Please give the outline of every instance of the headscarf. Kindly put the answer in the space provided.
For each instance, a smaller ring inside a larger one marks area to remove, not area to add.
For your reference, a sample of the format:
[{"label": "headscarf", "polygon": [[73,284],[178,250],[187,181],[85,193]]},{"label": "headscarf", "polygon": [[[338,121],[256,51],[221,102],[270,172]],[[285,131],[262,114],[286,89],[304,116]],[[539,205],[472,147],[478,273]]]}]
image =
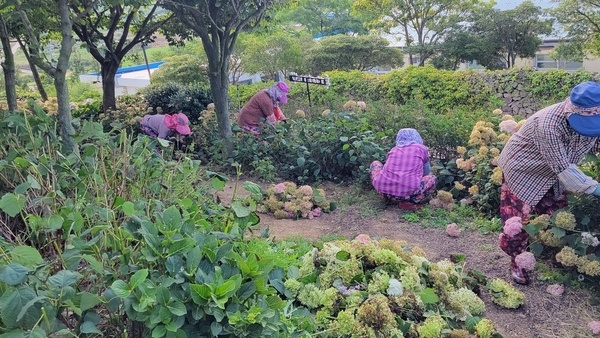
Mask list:
[{"label": "headscarf", "polygon": [[289,88],[285,82],[281,81],[278,82],[278,83],[266,89],[267,92],[271,98],[275,106],[276,105],[280,102],[283,104],[287,104],[287,93],[289,92]]},{"label": "headscarf", "polygon": [[402,128],[404,129],[400,129],[397,135],[396,140],[396,146],[401,147],[407,146],[414,143],[423,145],[423,141],[417,130],[416,130],[412,128]]}]

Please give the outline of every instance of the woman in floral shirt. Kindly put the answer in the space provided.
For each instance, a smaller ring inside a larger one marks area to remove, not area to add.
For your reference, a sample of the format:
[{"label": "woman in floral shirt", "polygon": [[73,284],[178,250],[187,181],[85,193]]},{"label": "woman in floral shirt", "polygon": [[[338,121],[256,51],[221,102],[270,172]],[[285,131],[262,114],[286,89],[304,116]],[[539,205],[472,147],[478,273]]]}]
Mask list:
[{"label": "woman in floral shirt", "polygon": [[501,187],[500,215],[504,231],[500,236],[500,248],[512,257],[510,271],[514,282],[521,284],[529,284],[529,279],[525,268],[518,264],[518,256],[527,250],[529,234],[520,228],[529,222],[529,214],[551,214],[567,205],[566,192],[592,194],[600,197],[600,187],[596,181],[582,172],[577,165],[587,153],[600,153],[600,84],[593,82],[584,82],[574,87],[566,100],[542,109],[527,119],[525,124],[508,141],[502,151],[498,161],[503,173],[503,183]]},{"label": "woman in floral shirt", "polygon": [[437,177],[431,174],[431,169],[427,147],[423,145],[423,141],[416,129],[409,128],[399,129],[396,139],[396,146],[391,149],[388,154],[385,165],[378,161],[374,161],[370,167],[371,178],[373,186],[377,192],[386,198],[395,202],[399,202],[399,207],[403,209],[413,210],[421,207],[423,202],[427,200],[434,192],[437,184]]}]

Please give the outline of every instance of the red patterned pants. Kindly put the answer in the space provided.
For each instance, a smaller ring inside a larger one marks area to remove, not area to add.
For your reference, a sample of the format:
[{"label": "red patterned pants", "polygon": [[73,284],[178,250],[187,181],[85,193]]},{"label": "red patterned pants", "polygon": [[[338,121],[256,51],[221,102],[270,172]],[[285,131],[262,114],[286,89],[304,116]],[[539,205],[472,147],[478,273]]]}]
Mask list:
[{"label": "red patterned pants", "polygon": [[[555,196],[553,189],[550,189],[538,203],[533,207],[522,201],[511,192],[504,180],[501,187],[500,213],[501,221],[503,228],[505,223],[509,218],[517,216],[521,217],[523,226],[529,222],[529,216],[532,214],[537,215],[546,214],[551,215],[556,211],[567,206],[567,199],[565,195]],[[514,236],[510,237],[503,233],[500,236],[499,240],[501,249],[513,258],[527,249],[529,236],[526,231],[522,231]]]}]

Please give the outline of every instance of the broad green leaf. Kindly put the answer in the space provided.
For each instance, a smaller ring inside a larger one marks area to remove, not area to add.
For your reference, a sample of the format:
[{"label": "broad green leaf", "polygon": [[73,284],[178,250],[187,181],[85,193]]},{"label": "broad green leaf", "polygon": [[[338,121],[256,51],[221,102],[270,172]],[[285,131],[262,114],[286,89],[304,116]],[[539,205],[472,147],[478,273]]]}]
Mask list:
[{"label": "broad green leaf", "polygon": [[30,187],[31,187],[31,183],[27,182],[23,182],[15,187],[13,191],[13,193],[18,194],[25,194]]},{"label": "broad green leaf", "polygon": [[217,322],[213,321],[210,326],[212,336],[216,337],[219,336],[222,331],[223,328],[221,324]]},{"label": "broad green leaf", "polygon": [[170,292],[168,288],[161,285],[161,286],[158,287],[156,294],[156,300],[161,306],[165,306],[170,302],[171,296]]},{"label": "broad green leaf", "polygon": [[[8,328],[16,328],[19,324],[18,317],[21,310],[28,302],[37,297],[34,291],[31,287],[25,286],[20,287],[4,293],[0,299],[0,317],[4,326]],[[30,315],[37,316],[41,315],[41,311],[30,311]]]},{"label": "broad green leaf", "polygon": [[342,142],[346,142],[350,139],[347,137],[343,136],[338,139]]},{"label": "broad green leaf", "polygon": [[439,298],[435,293],[435,291],[431,288],[426,288],[421,292],[420,296],[423,303],[428,304],[434,304],[438,302],[439,302]]},{"label": "broad green leaf", "polygon": [[192,291],[203,299],[208,300],[211,298],[212,291],[209,286],[205,285],[196,284],[192,284],[191,283],[190,288]]},{"label": "broad green leaf", "polygon": [[63,225],[64,220],[62,216],[57,215],[53,215],[51,216],[50,216],[46,219],[47,223],[45,229],[55,231],[61,229]]},{"label": "broad green leaf", "polygon": [[27,267],[32,267],[42,263],[43,259],[40,253],[34,248],[29,246],[21,245],[17,246],[10,250],[10,255],[13,262],[21,264]]},{"label": "broad green leaf", "polygon": [[247,207],[243,205],[241,201],[237,200],[232,202],[231,207],[234,211],[237,217],[245,217],[249,215],[250,215],[250,211]]},{"label": "broad green leaf", "polygon": [[116,280],[112,283],[111,288],[119,298],[125,298],[129,296],[131,292],[131,291],[127,283],[121,280]]},{"label": "broad green leaf", "polygon": [[186,268],[187,272],[191,274],[195,273],[202,258],[202,251],[200,247],[196,246],[186,253]]},{"label": "broad green leaf", "polygon": [[[37,303],[47,298],[43,296],[37,296],[32,299],[31,299],[26,303],[22,306],[17,317],[17,322],[20,322],[27,315],[31,316],[32,313],[35,312],[35,308],[31,310],[31,307],[35,305]],[[38,307],[39,310],[42,307]],[[32,310],[34,311],[29,311]]]},{"label": "broad green leaf", "polygon": [[[27,338],[44,338],[48,337],[46,333],[42,328],[38,327],[34,327],[29,333],[29,337]],[[3,335],[2,337],[4,338]],[[58,335],[57,336],[58,338]]]},{"label": "broad green leaf", "polygon": [[336,253],[336,259],[343,261],[348,261],[346,260],[350,259],[350,253],[346,251],[340,251]]},{"label": "broad green leaf", "polygon": [[0,280],[12,286],[20,284],[26,281],[28,274],[31,270],[27,268],[20,264],[15,263],[11,263],[11,264],[0,267]]},{"label": "broad green leaf", "polygon": [[543,244],[542,244],[538,242],[534,242],[530,244],[530,251],[536,256],[540,256],[543,251],[544,247]]},{"label": "broad green leaf", "polygon": [[32,189],[36,189],[37,190],[41,189],[41,185],[39,183],[33,176],[29,175],[27,177],[27,182],[29,182]]},{"label": "broad green leaf", "polygon": [[538,234],[540,229],[535,225],[531,224],[526,224],[528,225],[523,226],[523,230],[525,230],[530,236],[534,236],[534,235]]},{"label": "broad green leaf", "polygon": [[21,212],[24,208],[26,200],[26,196],[19,194],[8,193],[4,194],[0,200],[0,209],[10,216],[14,217]]},{"label": "broad green leaf", "polygon": [[82,312],[83,311],[84,312],[95,307],[97,305],[101,303],[103,301],[98,296],[89,292],[84,291],[79,294],[80,298],[80,302],[79,306]]},{"label": "broad green leaf", "polygon": [[187,312],[185,305],[181,302],[177,301],[167,304],[167,307],[172,314],[176,316],[182,316],[186,314]]},{"label": "broad green leaf", "polygon": [[297,165],[300,167],[304,166],[304,165],[306,161],[304,157],[301,157],[297,158]]},{"label": "broad green leaf", "polygon": [[137,271],[131,276],[130,281],[131,285],[131,289],[133,289],[140,285],[141,283],[145,281],[148,275],[148,269],[142,269]]},{"label": "broad green leaf", "polygon": [[212,177],[214,178],[211,178],[210,183],[212,188],[218,191],[223,191],[226,184],[226,181],[220,179],[216,177]]},{"label": "broad green leaf", "polygon": [[171,206],[165,210],[164,211],[162,215],[162,220],[166,228],[166,229],[171,230],[179,229],[181,227],[182,221],[181,215],[178,209],[174,206]]},{"label": "broad green leaf", "polygon": [[250,297],[256,292],[256,286],[252,280],[241,285],[240,289],[238,289],[237,294],[238,299],[239,297],[240,302],[243,302]]},{"label": "broad green leaf", "polygon": [[172,243],[169,247],[169,255],[173,255],[181,253],[185,253],[190,249],[194,247],[195,247],[196,243],[192,238],[183,238]]},{"label": "broad green leaf", "polygon": [[235,281],[230,279],[226,281],[222,284],[217,287],[215,291],[215,295],[219,297],[226,295],[235,290],[236,286],[236,282]]},{"label": "broad green leaf", "polygon": [[48,283],[52,286],[62,288],[74,284],[81,275],[77,273],[73,272],[69,270],[61,270],[54,275],[49,278]]},{"label": "broad green leaf", "polygon": [[125,202],[121,205],[121,209],[125,216],[129,217],[135,214],[135,206],[132,202],[126,201],[128,202]]},{"label": "broad green leaf", "polygon": [[160,138],[157,138],[158,143],[163,147],[168,147],[170,145],[170,141]]},{"label": "broad green leaf", "polygon": [[152,338],[161,338],[165,336],[167,331],[164,325],[157,325],[152,331]]},{"label": "broad green leaf", "polygon": [[84,321],[81,325],[80,328],[80,332],[86,334],[90,334],[94,333],[102,335],[102,333],[96,326],[93,322],[88,321]]},{"label": "broad green leaf", "polygon": [[104,270],[104,268],[103,264],[94,257],[90,255],[86,254],[81,257],[93,268],[94,271],[99,272],[103,272]]},{"label": "broad green leaf", "polygon": [[566,234],[566,230],[555,226],[553,226],[549,231],[554,234],[554,236],[558,238],[562,238]]}]

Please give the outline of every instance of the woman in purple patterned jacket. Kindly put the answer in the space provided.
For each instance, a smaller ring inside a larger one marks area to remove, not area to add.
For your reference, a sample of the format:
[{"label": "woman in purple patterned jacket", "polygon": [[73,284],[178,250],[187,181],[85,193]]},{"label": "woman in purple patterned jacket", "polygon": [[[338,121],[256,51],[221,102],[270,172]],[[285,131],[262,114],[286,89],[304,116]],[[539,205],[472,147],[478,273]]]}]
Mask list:
[{"label": "woman in purple patterned jacket", "polygon": [[431,174],[431,167],[429,159],[428,148],[423,145],[423,141],[416,129],[409,128],[399,129],[396,139],[396,146],[389,151],[387,157],[385,165],[378,161],[374,161],[370,167],[371,178],[374,189],[385,198],[398,203],[398,208],[412,210],[418,209],[435,191],[437,183],[437,177]]}]

